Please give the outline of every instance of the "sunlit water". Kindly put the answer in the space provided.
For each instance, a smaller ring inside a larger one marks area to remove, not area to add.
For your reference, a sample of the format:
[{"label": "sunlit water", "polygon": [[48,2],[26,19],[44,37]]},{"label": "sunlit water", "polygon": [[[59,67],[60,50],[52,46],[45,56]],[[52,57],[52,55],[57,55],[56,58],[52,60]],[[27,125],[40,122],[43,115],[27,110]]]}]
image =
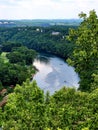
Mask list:
[{"label": "sunlit water", "polygon": [[48,91],[52,94],[56,91],[63,87],[63,86],[72,87],[78,88],[79,86],[78,81],[79,83],[79,77],[77,73],[75,71],[73,67],[69,66],[68,65],[64,60],[58,57],[54,56],[50,56],[45,54],[42,54],[38,56],[39,57],[35,59],[34,64],[39,71],[36,74],[33,79],[36,80],[39,87],[44,90],[44,92]]}]

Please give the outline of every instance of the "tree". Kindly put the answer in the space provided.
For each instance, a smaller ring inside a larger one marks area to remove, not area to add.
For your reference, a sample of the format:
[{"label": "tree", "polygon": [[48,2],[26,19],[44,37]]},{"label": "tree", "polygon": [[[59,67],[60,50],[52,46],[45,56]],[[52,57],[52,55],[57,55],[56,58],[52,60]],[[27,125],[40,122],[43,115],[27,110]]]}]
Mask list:
[{"label": "tree", "polygon": [[5,63],[7,64],[3,63],[2,62],[2,66],[0,68],[0,80],[3,86],[7,86],[14,85],[15,86],[17,84],[23,84],[21,83],[27,79],[27,78],[31,78],[32,74],[34,73],[34,69],[29,66],[29,67],[24,66],[17,64]]},{"label": "tree", "polygon": [[71,29],[69,33],[69,36],[67,37],[69,40],[74,42],[75,46],[71,60],[69,58],[68,61],[71,65],[75,66],[76,70],[80,75],[80,87],[79,89],[83,91],[91,91],[97,87],[98,85],[97,83],[95,88],[95,85],[91,85],[95,82],[94,80],[94,76],[95,74],[98,75],[98,18],[95,11],[94,10],[90,11],[88,18],[86,14],[82,13],[79,15],[83,20],[77,30]]},{"label": "tree", "polygon": [[0,92],[3,88],[2,83],[0,80]]},{"label": "tree", "polygon": [[28,47],[22,46],[21,47],[17,47],[12,49],[12,52],[8,53],[7,56],[7,57],[11,63],[23,63],[27,65],[31,65],[35,58],[37,54],[36,51],[35,51],[31,49],[26,48]]},{"label": "tree", "polygon": [[20,47],[22,45],[20,43],[16,43],[12,42],[14,43],[10,42],[5,42],[7,43],[3,43],[1,49],[3,50],[1,51],[7,52],[11,52],[12,48],[16,47]]},{"label": "tree", "polygon": [[16,85],[16,86],[13,93],[9,94],[7,97],[7,104],[2,108],[4,109],[0,109],[0,127],[3,127],[3,130],[97,130],[98,128],[98,89],[94,90],[90,93],[86,92],[77,91],[73,88],[67,88],[65,87],[50,96],[48,91],[46,95],[44,95],[43,90],[40,89],[37,85],[35,81],[31,82],[28,80],[21,85]]},{"label": "tree", "polygon": [[3,116],[2,120],[3,124],[3,130],[11,129],[16,130],[22,130],[20,129],[27,130],[44,130],[42,129],[46,126],[46,122],[47,120],[45,115],[45,111],[44,96],[43,91],[39,88],[38,88],[36,83],[35,81],[31,83],[28,79],[22,86],[18,85],[15,88],[14,93],[9,94],[8,98],[8,102],[4,108]]}]

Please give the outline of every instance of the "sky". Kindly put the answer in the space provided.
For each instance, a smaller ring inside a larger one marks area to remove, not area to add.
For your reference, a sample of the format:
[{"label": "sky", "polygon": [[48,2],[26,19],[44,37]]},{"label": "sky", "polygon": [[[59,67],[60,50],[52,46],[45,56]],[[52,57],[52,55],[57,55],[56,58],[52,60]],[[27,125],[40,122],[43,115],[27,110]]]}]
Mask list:
[{"label": "sky", "polygon": [[0,19],[66,19],[79,18],[78,15],[80,13],[83,11],[84,13],[88,14],[90,10],[95,10],[98,16],[98,0],[0,0]]}]

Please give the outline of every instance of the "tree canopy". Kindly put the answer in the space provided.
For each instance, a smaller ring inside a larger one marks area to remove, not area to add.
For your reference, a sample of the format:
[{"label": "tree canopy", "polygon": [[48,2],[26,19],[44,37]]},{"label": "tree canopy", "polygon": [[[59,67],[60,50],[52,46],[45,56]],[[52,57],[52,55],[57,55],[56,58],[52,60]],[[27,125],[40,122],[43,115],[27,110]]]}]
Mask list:
[{"label": "tree canopy", "polygon": [[10,62],[13,63],[23,63],[27,65],[31,65],[33,62],[37,54],[36,51],[35,51],[31,49],[26,48],[28,47],[23,46],[19,47],[13,48],[11,52],[6,55]]},{"label": "tree canopy", "polygon": [[52,95],[49,95],[49,93],[45,94],[44,93],[37,85],[35,81],[34,80],[31,84],[28,79],[27,81],[22,84],[23,85],[18,85],[15,87],[14,92],[8,95],[7,103],[3,108],[3,110],[0,110],[0,126],[3,127],[3,130],[34,130],[32,129],[41,130],[97,130],[98,128],[98,89],[95,90],[90,93],[77,91],[73,88],[68,88],[64,87],[60,90]]},{"label": "tree canopy", "polygon": [[36,50],[40,52],[45,52],[55,54],[59,56],[66,58],[64,59],[68,58],[72,51],[74,46],[73,47],[73,43],[68,42],[65,38],[66,35],[68,35],[68,32],[69,28],[77,28],[77,26],[59,26],[55,25],[57,26],[41,27],[24,27],[6,28],[0,28],[0,44],[2,45],[1,48],[2,51],[6,51],[9,52],[14,47],[20,47],[22,45],[28,47],[28,48]]},{"label": "tree canopy", "polygon": [[20,47],[12,47],[11,52],[5,52],[1,53],[0,58],[0,91],[4,86],[4,88],[8,88],[12,85],[15,86],[17,84],[23,84],[21,83],[27,79],[27,78],[31,78],[33,73],[35,73],[35,69],[33,65],[32,64],[37,54],[36,51],[29,49],[26,47],[22,46]]},{"label": "tree canopy", "polygon": [[80,75],[80,87],[79,89],[83,91],[91,91],[97,87],[98,87],[98,82],[97,82],[95,86],[95,82],[96,77],[98,81],[98,78],[98,18],[95,11],[93,10],[91,11],[90,12],[88,17],[86,14],[82,13],[79,15],[83,20],[81,24],[80,25],[77,30],[71,29],[69,33],[69,36],[67,37],[69,40],[74,42],[75,46],[71,60],[70,59],[68,60],[71,65],[75,66],[76,70]]}]

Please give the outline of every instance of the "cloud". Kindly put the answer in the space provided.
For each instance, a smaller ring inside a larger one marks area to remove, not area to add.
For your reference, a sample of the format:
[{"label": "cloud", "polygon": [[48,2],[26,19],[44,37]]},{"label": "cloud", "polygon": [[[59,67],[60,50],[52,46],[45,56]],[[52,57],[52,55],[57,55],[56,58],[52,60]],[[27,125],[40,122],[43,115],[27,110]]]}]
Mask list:
[{"label": "cloud", "polygon": [[74,18],[78,18],[78,14],[82,11],[88,13],[90,10],[95,9],[97,12],[98,14],[98,7],[97,9],[98,1],[96,0],[0,0],[0,18],[17,19],[26,19],[43,18]]},{"label": "cloud", "polygon": [[1,0],[0,3],[1,5],[5,5],[9,6],[10,5],[14,3],[14,4],[17,4],[13,2],[16,2],[12,0],[7,1],[9,0]]}]

